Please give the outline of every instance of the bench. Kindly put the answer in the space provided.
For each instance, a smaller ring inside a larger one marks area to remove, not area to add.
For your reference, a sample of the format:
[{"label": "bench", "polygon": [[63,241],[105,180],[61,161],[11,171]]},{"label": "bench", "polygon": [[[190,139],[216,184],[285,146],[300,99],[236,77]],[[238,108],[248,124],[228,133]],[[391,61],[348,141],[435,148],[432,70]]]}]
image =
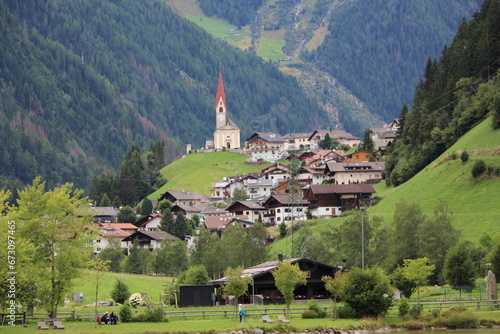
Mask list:
[{"label": "bench", "polygon": [[65,327],[62,323],[61,321],[54,321],[53,324],[54,327],[55,325],[56,329],[65,329]]},{"label": "bench", "polygon": [[290,323],[290,320],[287,319],[283,316],[277,316],[278,321],[284,323]]},{"label": "bench", "polygon": [[38,328],[39,329],[44,330],[48,330],[49,328],[47,324],[43,321],[41,322],[37,322]]},{"label": "bench", "polygon": [[262,316],[262,320],[267,323],[274,323],[274,320],[271,320],[269,316],[265,315],[266,316]]}]

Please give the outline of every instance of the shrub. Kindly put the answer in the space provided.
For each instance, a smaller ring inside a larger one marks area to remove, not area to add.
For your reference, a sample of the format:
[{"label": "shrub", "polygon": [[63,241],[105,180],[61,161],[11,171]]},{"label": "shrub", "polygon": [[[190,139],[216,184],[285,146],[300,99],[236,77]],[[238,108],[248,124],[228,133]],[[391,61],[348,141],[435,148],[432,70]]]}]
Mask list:
[{"label": "shrub", "polygon": [[120,321],[123,322],[131,322],[133,317],[132,316],[132,312],[130,307],[125,305],[121,307],[119,313]]},{"label": "shrub", "polygon": [[415,320],[408,322],[407,329],[410,330],[422,330],[426,328],[427,326],[426,324],[420,321],[413,321]]},{"label": "shrub", "polygon": [[461,154],[460,158],[463,163],[467,162],[469,158],[469,156],[468,152],[464,150]]},{"label": "shrub", "polygon": [[476,178],[480,177],[486,170],[486,165],[484,161],[482,160],[478,160],[474,165],[471,172],[473,177]]},{"label": "shrub", "polygon": [[303,311],[302,316],[303,319],[307,319],[318,318],[318,314],[317,312],[313,310],[308,309]]},{"label": "shrub", "polygon": [[308,310],[312,310],[316,312],[318,318],[325,318],[326,316],[326,312],[320,306],[318,301],[314,299],[311,299],[308,304]]},{"label": "shrub", "polygon": [[491,319],[482,319],[479,321],[480,325],[484,326],[488,328],[492,328],[494,324],[495,325],[498,323],[495,320]]},{"label": "shrub", "polygon": [[349,319],[354,318],[356,317],[356,313],[354,309],[347,305],[346,305],[342,307],[339,307],[337,313],[338,313],[338,317],[342,319]]},{"label": "shrub", "polygon": [[446,325],[447,327],[452,329],[467,328],[473,328],[477,327],[479,323],[478,319],[472,312],[468,311],[466,312],[454,313],[449,316],[446,320]]},{"label": "shrub", "polygon": [[162,322],[166,320],[164,317],[163,308],[159,307],[154,307],[156,308],[147,308],[145,312],[141,312],[134,315],[133,317],[133,321],[136,322]]},{"label": "shrub", "polygon": [[421,314],[422,310],[422,307],[418,305],[414,305],[409,311],[409,313],[412,319],[418,319]]},{"label": "shrub", "polygon": [[114,285],[111,295],[112,299],[118,303],[122,304],[129,298],[131,294],[130,294],[128,285],[120,279],[116,279]]},{"label": "shrub", "polygon": [[398,306],[398,311],[399,317],[403,318],[407,316],[410,310],[410,306],[407,301],[406,299],[401,299]]}]

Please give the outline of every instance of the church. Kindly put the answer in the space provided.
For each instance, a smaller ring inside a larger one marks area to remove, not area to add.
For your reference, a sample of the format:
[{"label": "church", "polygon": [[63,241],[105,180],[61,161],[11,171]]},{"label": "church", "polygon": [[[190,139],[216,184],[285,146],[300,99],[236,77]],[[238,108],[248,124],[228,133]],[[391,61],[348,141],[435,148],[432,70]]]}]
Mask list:
[{"label": "church", "polygon": [[226,96],[224,92],[224,88],[222,74],[222,69],[220,69],[219,73],[217,93],[216,94],[216,104],[215,108],[216,118],[216,129],[215,129],[213,142],[207,140],[206,147],[208,149],[217,149],[219,150],[223,148],[229,149],[240,148],[240,130],[233,121],[231,121],[227,115],[227,109]]}]

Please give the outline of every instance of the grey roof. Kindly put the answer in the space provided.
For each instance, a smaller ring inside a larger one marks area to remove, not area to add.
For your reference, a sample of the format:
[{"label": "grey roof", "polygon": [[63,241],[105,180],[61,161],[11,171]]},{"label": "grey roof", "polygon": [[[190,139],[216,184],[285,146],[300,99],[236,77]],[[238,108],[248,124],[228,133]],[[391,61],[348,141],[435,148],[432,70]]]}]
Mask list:
[{"label": "grey roof", "polygon": [[147,235],[150,239],[154,240],[158,240],[160,241],[165,239],[172,240],[180,240],[179,238],[166,232],[162,231],[137,231],[135,232],[129,236],[123,239],[124,241],[127,240],[129,241],[139,234]]},{"label": "grey roof", "polygon": [[117,214],[117,212],[115,208],[113,207],[89,207],[89,211],[94,212],[96,216],[116,216]]},{"label": "grey roof", "polygon": [[286,141],[280,134],[274,133],[262,133],[256,132],[247,139],[246,141],[249,141],[253,139],[254,138],[259,137],[268,142],[279,142],[283,143]]},{"label": "grey roof", "polygon": [[243,181],[243,182],[245,186],[273,186],[274,182],[272,179],[247,179]]},{"label": "grey roof", "polygon": [[361,171],[383,171],[385,167],[385,161],[371,162],[352,162],[342,163],[331,161],[329,161],[325,170],[326,173],[328,171],[333,172],[337,172],[354,171],[352,170]]},{"label": "grey roof", "polygon": [[340,139],[347,139],[356,140],[361,138],[356,137],[351,134],[341,130],[315,130],[308,139],[311,140],[312,137],[317,133],[321,135],[321,137],[323,137],[328,133],[331,138]]},{"label": "grey roof", "polygon": [[271,198],[271,197],[275,198],[278,202],[284,205],[295,204],[303,205],[307,205],[310,203],[306,200],[302,200],[302,195],[300,195],[300,202],[298,203],[292,203],[292,197],[288,194],[274,194],[276,195],[272,195],[268,198],[268,202]]},{"label": "grey roof", "polygon": [[297,138],[309,138],[311,136],[312,132],[307,132],[305,133],[291,133],[284,136],[283,138],[287,140]]},{"label": "grey roof", "polygon": [[187,191],[183,190],[181,191],[168,191],[168,193],[178,200],[205,200],[206,196],[201,195],[195,191]]},{"label": "grey roof", "polygon": [[311,185],[309,190],[316,194],[330,194],[334,193],[341,194],[351,194],[372,193],[376,193],[376,192],[372,184],[361,183],[359,184],[355,184],[333,185]]}]

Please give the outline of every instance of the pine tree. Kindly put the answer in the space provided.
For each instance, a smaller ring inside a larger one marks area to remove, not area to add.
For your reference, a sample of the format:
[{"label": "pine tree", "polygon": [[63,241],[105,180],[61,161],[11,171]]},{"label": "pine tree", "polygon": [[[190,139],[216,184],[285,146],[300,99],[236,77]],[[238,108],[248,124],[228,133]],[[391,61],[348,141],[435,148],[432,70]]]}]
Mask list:
[{"label": "pine tree", "polygon": [[176,219],[175,218],[174,229],[174,235],[183,240],[185,236],[188,235],[189,231],[189,227],[186,219],[182,213],[183,212],[179,212]]},{"label": "pine tree", "polygon": [[374,142],[371,135],[372,133],[370,129],[368,127],[364,132],[364,137],[362,142],[360,146],[360,149],[365,150],[370,152],[374,152],[375,151]]},{"label": "pine tree", "polygon": [[158,227],[161,231],[164,231],[171,234],[174,234],[174,218],[172,212],[169,210],[171,209],[167,209],[162,212],[162,217],[160,223]]}]

